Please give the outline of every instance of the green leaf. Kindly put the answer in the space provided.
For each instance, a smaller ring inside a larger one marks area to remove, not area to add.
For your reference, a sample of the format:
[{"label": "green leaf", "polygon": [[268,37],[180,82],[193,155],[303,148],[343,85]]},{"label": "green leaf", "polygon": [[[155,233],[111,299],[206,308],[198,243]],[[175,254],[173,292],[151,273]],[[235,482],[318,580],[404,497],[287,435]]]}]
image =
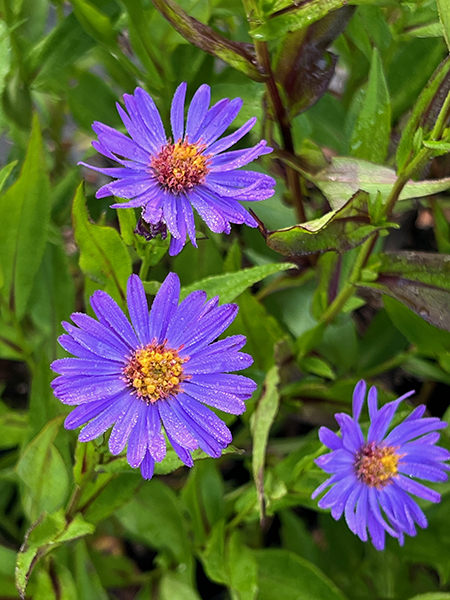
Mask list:
[{"label": "green leaf", "polygon": [[92,48],[96,42],[84,31],[72,12],[60,23],[38,44],[32,50],[27,58],[26,65],[27,71],[34,76],[33,87],[64,87],[67,80],[68,67]]},{"label": "green leaf", "polygon": [[[77,123],[91,134],[93,121],[99,121],[113,127],[121,127],[121,120],[115,106],[117,100],[117,96],[111,89],[110,85],[101,78],[92,73],[83,71],[79,76],[77,85],[68,89],[68,96],[69,106],[73,117]],[[95,98],[95,103],[91,102],[92,98]]]},{"label": "green leaf", "polygon": [[2,402],[0,402],[0,448],[1,450],[15,447],[23,442],[27,433],[28,423],[28,413],[16,410],[11,410]]},{"label": "green leaf", "polygon": [[109,18],[103,13],[92,3],[87,0],[71,0],[75,15],[77,19],[83,28],[94,40],[108,47],[116,48],[115,33]]},{"label": "green leaf", "polygon": [[188,585],[174,576],[172,573],[165,573],[162,578],[160,583],[159,596],[160,600],[201,600],[200,596]]},{"label": "green leaf", "polygon": [[15,569],[17,553],[13,550],[2,545],[0,545],[0,597],[9,597],[14,598],[17,594],[17,590],[15,586]]},{"label": "green leaf", "polygon": [[450,255],[415,252],[382,253],[378,258],[378,264],[372,265],[377,269],[378,277],[375,281],[361,284],[361,286],[375,290],[399,300],[428,322],[437,327],[450,331],[450,314],[448,310],[450,303]]},{"label": "green leaf", "polygon": [[332,11],[336,10],[346,5],[346,0],[313,0],[305,5],[293,5],[289,2],[289,10],[281,10],[277,15],[272,7],[270,16],[260,25],[248,33],[258,41],[266,41],[279,38],[285,35],[288,31],[293,32],[304,27],[308,26],[325,17]]},{"label": "green leaf", "polygon": [[116,516],[129,533],[133,535],[136,539],[145,542],[155,549],[168,552],[170,559],[180,565],[179,573],[184,573],[183,580],[189,584],[193,562],[191,550],[191,543],[189,539],[189,528],[183,513],[180,501],[174,492],[160,481],[155,479],[145,483],[128,504],[117,511]]},{"label": "green leaf", "polygon": [[422,90],[404,130],[397,149],[396,160],[399,172],[403,170],[408,161],[412,158],[414,149],[413,144],[414,136],[420,127],[425,128],[425,135],[433,126],[438,112],[437,107],[443,100],[441,90],[446,87],[450,72],[450,57],[447,57],[439,66],[424,89]]},{"label": "green leaf", "polygon": [[440,592],[430,592],[432,593],[427,593],[418,595],[411,598],[408,600],[450,600],[450,593]]},{"label": "green leaf", "polygon": [[69,490],[69,477],[63,459],[53,443],[62,422],[62,417],[58,417],[48,423],[40,433],[29,444],[24,450],[16,468],[18,474],[29,490],[29,497],[24,507],[31,521],[35,520],[43,511],[51,512],[59,508],[66,500]]},{"label": "green leaf", "polygon": [[333,370],[328,363],[321,359],[315,356],[307,356],[301,360],[300,367],[305,372],[320,376],[320,377],[334,380],[336,377]]},{"label": "green leaf", "polygon": [[450,0],[437,0],[437,6],[440,20],[442,24],[443,32],[446,43],[450,52]]},{"label": "green leaf", "polygon": [[107,518],[128,501],[134,494],[142,481],[132,473],[122,473],[114,476],[108,475],[99,476],[98,483],[85,486],[85,492],[80,501],[80,507],[86,520],[95,524]]},{"label": "green leaf", "polygon": [[[334,209],[339,208],[359,190],[363,190],[375,197],[379,191],[385,201],[388,197],[397,178],[395,171],[391,168],[371,163],[363,160],[344,157],[334,157],[330,166],[315,175],[306,174],[307,178],[314,182],[329,200]],[[440,179],[419,181],[411,180],[406,184],[401,193],[399,199],[404,200],[423,197],[441,192],[450,188],[450,177]]]},{"label": "green leaf", "polygon": [[259,598],[258,589],[258,568],[253,551],[243,544],[239,531],[235,529],[231,534],[226,549],[226,563],[229,581],[229,587],[231,588],[233,600],[255,600]]},{"label": "green leaf", "polygon": [[209,298],[219,295],[221,304],[234,301],[243,291],[272,274],[297,267],[294,263],[270,263],[265,265],[245,269],[235,272],[216,276],[208,277],[181,289],[180,299],[183,299],[190,293],[196,290],[202,290],[206,292]]},{"label": "green leaf", "polygon": [[313,564],[301,558],[292,552],[280,549],[254,551],[255,556],[258,562],[259,572],[259,591],[258,600],[272,600],[277,597],[286,600],[345,600],[344,596],[331,580]]},{"label": "green leaf", "polygon": [[207,541],[204,550],[200,555],[201,560],[206,574],[212,581],[226,585],[228,584],[229,577],[226,571],[225,554],[225,520],[220,520],[215,524],[210,533],[209,539]]},{"label": "green leaf", "polygon": [[127,248],[117,231],[110,227],[93,224],[89,219],[82,185],[80,185],[74,198],[72,214],[75,238],[80,249],[80,267],[85,275],[94,281],[101,284],[104,290],[112,296],[120,304],[124,305],[126,294],[126,283],[132,271],[131,260]]},{"label": "green leaf", "polygon": [[199,546],[204,546],[207,536],[207,532],[211,530],[215,523],[222,519],[225,515],[223,498],[224,490],[223,482],[214,460],[205,460],[201,461],[197,461],[193,469],[191,469],[187,483],[184,485],[181,495],[183,501],[189,512],[196,541]]},{"label": "green leaf", "polygon": [[390,139],[391,123],[391,111],[389,93],[384,74],[382,62],[378,50],[374,47],[369,75],[369,80],[365,90],[360,111],[353,130],[350,145],[352,156],[374,162],[384,163]]},{"label": "green leaf", "polygon": [[34,278],[39,268],[44,252],[50,215],[49,185],[45,167],[42,140],[37,117],[33,118],[33,126],[25,160],[18,179],[0,199],[0,221],[3,225],[0,229],[0,264],[4,279],[1,291],[10,307],[14,309],[19,320],[24,316],[33,285]]},{"label": "green leaf", "polygon": [[16,585],[20,595],[24,598],[28,580],[35,565],[42,557],[63,542],[75,539],[91,533],[95,530],[94,526],[85,522],[79,513],[70,522],[66,522],[63,509],[51,514],[44,513],[36,523],[28,530],[21,548],[17,557],[16,574]]},{"label": "green leaf", "polygon": [[417,346],[419,352],[427,356],[435,357],[436,355],[450,351],[450,334],[431,325],[399,301],[387,296],[383,296],[383,302],[389,317],[397,329],[407,338],[409,342]]},{"label": "green leaf", "polygon": [[284,255],[304,255],[321,252],[327,252],[333,250],[342,253],[361,244],[376,231],[394,225],[388,223],[372,224],[369,214],[369,195],[365,192],[361,191],[356,193],[344,204],[339,208],[329,212],[317,219],[291,227],[272,232],[267,232],[266,237],[267,245],[272,249]]},{"label": "green leaf", "polygon": [[85,544],[82,540],[76,544],[74,554],[75,580],[78,599],[89,600],[108,600],[108,595],[102,585],[98,574],[92,562]]},{"label": "green leaf", "polygon": [[253,48],[248,44],[230,41],[206,25],[190,16],[173,0],[154,0],[153,2],[157,9],[185,39],[202,50],[222,60],[236,69],[243,72],[248,77],[256,81],[263,81],[268,77],[256,64],[256,58]]},{"label": "green leaf", "polygon": [[0,191],[2,190],[7,180],[15,166],[17,165],[18,161],[16,160],[4,166],[0,171]]},{"label": "green leaf", "polygon": [[29,304],[29,313],[34,324],[48,340],[49,357],[54,355],[54,345],[56,337],[64,332],[60,322],[68,319],[70,315],[75,309],[75,296],[74,281],[69,271],[69,266],[67,256],[64,250],[62,236],[53,232],[51,241],[47,242],[41,264],[35,280]]},{"label": "green leaf", "polygon": [[260,517],[262,523],[265,519],[264,473],[266,453],[270,430],[277,414],[279,405],[279,400],[278,385],[280,380],[279,375],[278,368],[275,364],[268,372],[264,384],[263,391],[252,418],[251,426],[253,443],[252,464],[252,470],[258,498]]}]

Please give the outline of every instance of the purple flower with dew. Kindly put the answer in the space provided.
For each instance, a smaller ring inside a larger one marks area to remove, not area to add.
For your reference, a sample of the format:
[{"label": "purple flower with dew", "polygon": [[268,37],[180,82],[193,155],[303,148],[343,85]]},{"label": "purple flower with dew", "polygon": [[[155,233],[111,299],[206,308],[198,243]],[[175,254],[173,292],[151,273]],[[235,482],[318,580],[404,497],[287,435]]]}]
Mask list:
[{"label": "purple flower with dew", "polygon": [[155,463],[163,460],[166,454],[166,440],[162,430],[183,463],[193,467],[191,452],[199,447],[210,456],[219,457],[222,451],[232,440],[231,433],[223,421],[205,405],[238,415],[245,411],[244,401],[252,395],[256,385],[251,379],[228,372],[246,368],[253,363],[252,357],[239,351],[247,341],[243,335],[236,335],[214,342],[234,320],[239,308],[233,304],[218,305],[218,296],[206,302],[206,292],[194,291],[179,304],[180,284],[177,274],[170,273],[163,283],[153,302],[150,313],[141,280],[135,274],[128,279],[127,302],[131,323],[113,299],[103,291],[96,291],[89,300],[98,320],[81,313],[74,313],[71,317],[75,325],[62,323],[67,333],[58,338],[61,346],[76,357],[57,360],[52,363],[52,369],[61,375],[52,382],[56,397],[66,404],[78,406],[65,419],[65,427],[72,430],[84,424],[78,439],[83,442],[95,439],[114,424],[109,440],[109,448],[113,455],[121,454],[128,442],[127,459],[132,468],[140,467],[144,479],[152,478]]},{"label": "purple flower with dew", "polygon": [[378,409],[376,387],[371,387],[368,394],[368,405],[370,424],[366,439],[358,422],[366,394],[366,384],[362,380],[356,385],[353,396],[353,418],[343,412],[334,415],[341,429],[341,438],[325,426],[319,429],[319,438],[332,452],[317,458],[315,463],[331,476],[311,494],[313,499],[328,487],[332,486],[317,504],[324,509],[330,508],[332,517],[337,520],[344,514],[350,530],[363,541],[367,541],[369,532],[373,544],[378,551],[384,549],[386,532],[397,539],[402,546],[405,534],[416,536],[415,524],[422,528],[427,527],[427,520],[423,512],[411,495],[436,503],[440,501],[440,494],[420,483],[416,479],[438,482],[446,481],[449,467],[445,462],[450,458],[450,452],[435,445],[441,435],[437,431],[448,425],[438,418],[421,418],[426,410],[424,404],[415,408],[410,415],[388,433],[389,426],[401,401],[412,395],[412,391]]},{"label": "purple flower with dew", "polygon": [[197,247],[193,211],[193,207],[212,231],[218,233],[230,233],[230,223],[244,224],[257,228],[257,223],[239,201],[260,201],[273,196],[275,181],[269,176],[262,173],[237,169],[272,151],[264,139],[251,148],[227,151],[255,126],[256,118],[252,118],[230,135],[219,139],[236,117],[244,102],[240,98],[220,100],[210,108],[210,87],[204,83],[196,92],[189,107],[185,125],[184,120],[184,108],[187,85],[183,83],[177,88],[172,102],[170,118],[173,138],[167,138],[160,115],[151,97],[141,88],[136,89],[134,95],[125,94],[123,98],[127,112],[117,103],[117,108],[130,137],[96,121],[93,128],[99,139],[91,144],[97,151],[120,164],[118,168],[98,168],[85,163],[80,164],[116,179],[100,188],[96,195],[97,199],[113,195],[130,200],[125,203],[112,204],[112,208],[142,207],[142,218],[151,225],[165,224],[171,233],[170,254],[175,255],[181,251],[188,235],[193,245]]}]

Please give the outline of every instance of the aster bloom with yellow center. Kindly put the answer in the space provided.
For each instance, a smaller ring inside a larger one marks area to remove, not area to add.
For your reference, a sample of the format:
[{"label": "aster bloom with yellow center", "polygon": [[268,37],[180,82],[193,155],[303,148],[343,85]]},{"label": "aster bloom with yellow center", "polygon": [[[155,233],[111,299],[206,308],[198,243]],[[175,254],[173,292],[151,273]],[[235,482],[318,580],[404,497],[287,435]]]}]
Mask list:
[{"label": "aster bloom with yellow center", "polygon": [[85,163],[81,164],[116,179],[100,188],[96,194],[97,198],[115,195],[130,202],[113,204],[112,208],[142,207],[142,219],[151,226],[150,231],[163,225],[171,232],[170,255],[176,255],[181,251],[188,235],[193,245],[197,247],[193,209],[198,213],[212,231],[218,233],[230,233],[230,223],[245,224],[256,228],[257,222],[239,202],[244,201],[261,201],[274,195],[275,180],[263,173],[237,169],[272,151],[264,139],[251,148],[227,151],[255,126],[256,118],[252,118],[230,135],[219,139],[235,119],[243,104],[241,99],[222,99],[210,108],[210,87],[204,83],[196,92],[188,109],[186,125],[183,118],[187,83],[182,83],[175,92],[170,113],[172,137],[167,138],[160,115],[151,97],[141,88],[136,89],[134,95],[123,95],[127,112],[118,104],[117,108],[130,137],[98,122],[94,123],[93,128],[98,137],[92,144],[96,150],[108,158],[120,163],[121,167],[99,168]]},{"label": "aster bloom with yellow center", "polygon": [[250,366],[254,360],[247,354],[239,352],[247,340],[239,334],[214,342],[235,318],[238,308],[233,304],[218,305],[218,296],[206,302],[206,292],[194,291],[179,304],[180,283],[176,274],[170,273],[162,285],[149,312],[142,281],[134,274],[128,280],[127,302],[131,323],[113,299],[103,291],[95,291],[90,301],[97,320],[81,313],[74,313],[71,318],[75,324],[62,323],[67,333],[58,338],[61,346],[76,357],[57,360],[52,363],[52,369],[61,375],[52,382],[55,395],[65,404],[78,406],[66,417],[65,427],[72,430],[84,424],[78,439],[83,442],[96,439],[114,424],[109,440],[110,451],[115,455],[122,453],[128,443],[127,458],[132,468],[140,467],[144,479],[152,478],[155,462],[162,461],[166,453],[166,439],[162,430],[183,463],[192,467],[192,451],[199,447],[212,457],[219,457],[222,451],[232,440],[231,433],[223,421],[205,405],[237,415],[245,411],[244,401],[252,395],[256,385],[250,378],[229,373]]},{"label": "aster bloom with yellow center", "polygon": [[332,476],[315,490],[312,495],[313,499],[328,487],[332,486],[319,502],[319,507],[324,509],[331,508],[331,514],[337,521],[344,513],[349,529],[363,541],[367,541],[369,532],[373,545],[381,551],[385,544],[385,532],[398,539],[403,545],[405,533],[412,536],[416,534],[415,523],[424,529],[427,525],[426,517],[411,495],[433,502],[440,502],[440,494],[415,480],[421,479],[433,482],[447,481],[449,451],[435,445],[440,436],[437,431],[448,425],[437,418],[421,418],[426,410],[424,404],[415,408],[410,415],[388,433],[391,422],[400,403],[415,392],[410,392],[378,409],[376,387],[371,387],[368,394],[368,405],[370,424],[366,439],[358,422],[366,394],[366,384],[361,380],[355,387],[353,398],[353,418],[343,412],[334,415],[341,429],[341,437],[326,427],[319,428],[320,441],[333,451],[316,459],[315,463]]}]

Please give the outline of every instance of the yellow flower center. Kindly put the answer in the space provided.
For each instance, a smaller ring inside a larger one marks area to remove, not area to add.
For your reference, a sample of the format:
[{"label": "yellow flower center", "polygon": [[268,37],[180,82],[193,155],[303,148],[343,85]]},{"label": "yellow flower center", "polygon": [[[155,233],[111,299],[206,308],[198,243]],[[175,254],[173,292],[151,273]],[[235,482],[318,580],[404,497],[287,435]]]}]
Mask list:
[{"label": "yellow flower center", "polygon": [[133,387],[136,394],[148,404],[175,395],[181,391],[180,384],[186,377],[183,372],[183,363],[190,359],[180,357],[176,349],[167,348],[165,342],[161,344],[152,343],[143,348],[138,349],[129,360],[123,372],[127,383]]},{"label": "yellow flower center", "polygon": [[396,448],[389,446],[381,447],[372,442],[364,446],[356,455],[355,468],[356,474],[359,480],[371,487],[375,487],[380,489],[388,485],[398,472],[398,462],[405,455],[400,455],[396,453]]},{"label": "yellow flower center", "polygon": [[202,144],[190,144],[187,139],[182,142],[180,138],[176,143],[170,143],[162,148],[158,155],[152,157],[150,165],[156,178],[165,189],[173,193],[178,194],[186,190],[192,189],[196,185],[203,183],[209,170],[210,155],[203,155],[206,146]]}]

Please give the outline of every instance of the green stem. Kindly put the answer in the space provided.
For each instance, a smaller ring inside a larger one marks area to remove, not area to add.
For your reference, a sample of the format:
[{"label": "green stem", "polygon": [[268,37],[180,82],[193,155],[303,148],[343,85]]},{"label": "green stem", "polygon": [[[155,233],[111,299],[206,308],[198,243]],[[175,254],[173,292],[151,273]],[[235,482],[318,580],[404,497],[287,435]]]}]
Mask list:
[{"label": "green stem", "polygon": [[148,272],[150,267],[150,262],[149,257],[147,251],[144,256],[141,264],[139,273],[139,277],[142,281],[146,281],[147,279]]},{"label": "green stem", "polygon": [[373,249],[373,236],[364,242],[353,266],[349,279],[334,300],[322,315],[320,322],[330,324],[340,312],[348,300],[353,296],[355,289],[355,284],[359,281],[362,268],[364,267]]}]

